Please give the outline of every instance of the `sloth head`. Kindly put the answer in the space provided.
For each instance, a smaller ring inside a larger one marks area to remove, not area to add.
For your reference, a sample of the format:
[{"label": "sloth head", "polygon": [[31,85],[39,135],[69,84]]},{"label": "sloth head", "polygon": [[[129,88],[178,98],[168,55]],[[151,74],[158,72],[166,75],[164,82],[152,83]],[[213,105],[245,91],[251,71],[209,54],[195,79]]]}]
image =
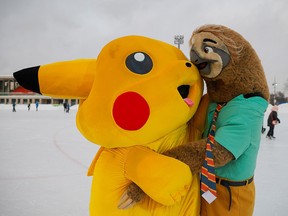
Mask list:
[{"label": "sloth head", "polygon": [[262,67],[261,62],[256,53],[248,41],[243,38],[240,34],[229,28],[219,25],[204,25],[194,31],[190,40],[190,59],[192,63],[196,65],[202,77],[206,82],[208,94],[213,101],[218,102],[227,102],[233,98],[241,94],[252,94],[259,95],[268,100],[269,96],[269,92],[264,71]]}]

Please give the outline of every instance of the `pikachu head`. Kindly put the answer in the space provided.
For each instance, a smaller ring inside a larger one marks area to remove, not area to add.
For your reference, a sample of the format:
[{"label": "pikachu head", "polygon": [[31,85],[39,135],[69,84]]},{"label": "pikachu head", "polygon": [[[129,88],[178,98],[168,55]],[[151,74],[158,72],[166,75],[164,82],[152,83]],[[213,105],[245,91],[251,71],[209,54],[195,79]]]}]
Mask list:
[{"label": "pikachu head", "polygon": [[25,88],[41,94],[57,98],[71,98],[80,99],[76,120],[79,131],[90,141],[107,148],[127,147],[135,145],[149,146],[152,142],[161,138],[187,123],[195,113],[201,98],[203,90],[203,82],[196,67],[190,62],[180,50],[173,46],[157,40],[141,36],[125,36],[112,41],[103,48],[96,59],[82,59],[55,63],[24,69],[14,73],[16,80]]}]

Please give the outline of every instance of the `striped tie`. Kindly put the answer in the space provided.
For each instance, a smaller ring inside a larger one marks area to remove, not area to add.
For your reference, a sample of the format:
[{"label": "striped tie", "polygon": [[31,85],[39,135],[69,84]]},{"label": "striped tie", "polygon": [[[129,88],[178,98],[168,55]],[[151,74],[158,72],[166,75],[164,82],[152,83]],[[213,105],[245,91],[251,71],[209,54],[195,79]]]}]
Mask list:
[{"label": "striped tie", "polygon": [[216,123],[218,115],[220,111],[225,104],[218,104],[214,113],[213,119],[210,131],[207,140],[206,147],[205,160],[202,166],[201,171],[201,194],[204,199],[210,204],[211,203],[215,200],[217,196],[216,187],[215,167],[212,150],[214,144],[214,140],[216,128]]}]

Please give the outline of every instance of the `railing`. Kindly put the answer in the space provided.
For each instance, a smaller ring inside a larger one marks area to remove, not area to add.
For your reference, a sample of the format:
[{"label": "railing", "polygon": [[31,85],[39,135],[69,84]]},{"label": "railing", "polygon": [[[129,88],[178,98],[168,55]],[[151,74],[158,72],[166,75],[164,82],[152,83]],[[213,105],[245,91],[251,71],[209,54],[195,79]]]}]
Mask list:
[{"label": "railing", "polygon": [[22,96],[29,95],[39,95],[37,93],[29,92],[25,93],[17,92],[0,92],[0,96],[4,96],[17,95],[21,96],[22,94]]}]

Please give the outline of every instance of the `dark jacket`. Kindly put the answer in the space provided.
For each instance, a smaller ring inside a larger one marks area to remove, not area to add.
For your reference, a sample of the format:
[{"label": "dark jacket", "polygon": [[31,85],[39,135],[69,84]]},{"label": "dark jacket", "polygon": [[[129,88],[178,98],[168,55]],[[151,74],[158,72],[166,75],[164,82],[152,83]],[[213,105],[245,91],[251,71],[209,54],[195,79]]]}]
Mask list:
[{"label": "dark jacket", "polygon": [[270,128],[270,126],[275,126],[271,123],[275,120],[279,123],[280,123],[280,118],[279,120],[278,115],[276,111],[271,111],[271,112],[267,120],[267,124]]}]

